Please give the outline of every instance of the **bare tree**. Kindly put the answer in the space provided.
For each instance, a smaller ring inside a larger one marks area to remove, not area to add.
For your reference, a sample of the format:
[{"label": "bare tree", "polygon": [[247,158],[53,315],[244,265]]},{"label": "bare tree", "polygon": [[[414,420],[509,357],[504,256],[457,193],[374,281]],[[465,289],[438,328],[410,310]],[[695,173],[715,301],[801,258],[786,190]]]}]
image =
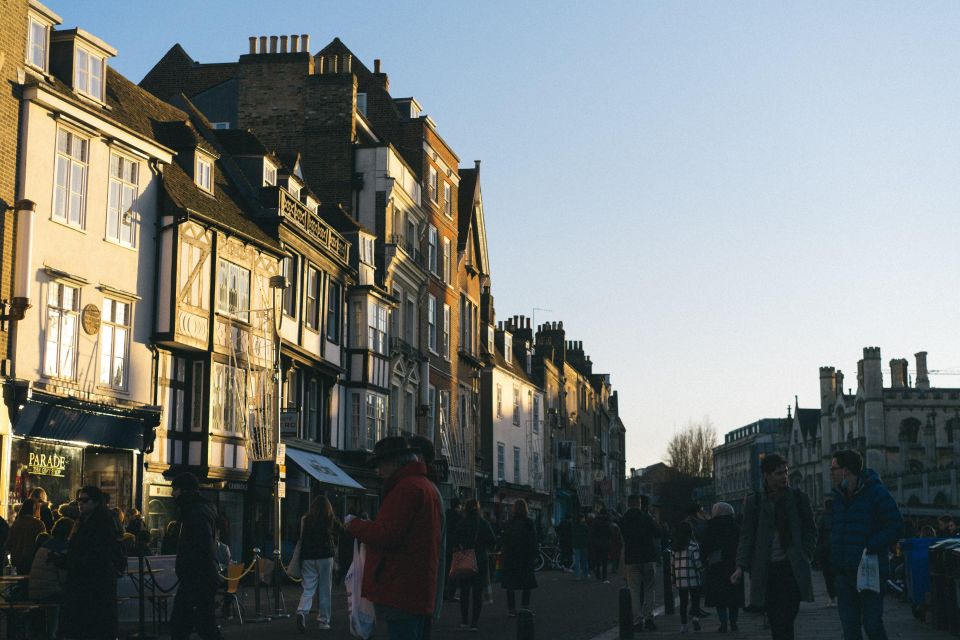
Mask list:
[{"label": "bare tree", "polygon": [[700,422],[691,421],[674,435],[668,445],[666,455],[666,462],[677,471],[696,477],[708,478],[713,474],[713,454],[712,450],[717,440],[717,434],[709,418],[705,416]]}]

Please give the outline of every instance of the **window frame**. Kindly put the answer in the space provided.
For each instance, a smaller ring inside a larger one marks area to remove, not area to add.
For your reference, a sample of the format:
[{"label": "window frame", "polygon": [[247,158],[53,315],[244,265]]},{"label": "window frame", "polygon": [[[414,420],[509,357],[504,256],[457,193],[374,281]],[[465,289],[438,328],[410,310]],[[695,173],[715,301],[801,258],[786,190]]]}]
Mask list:
[{"label": "window frame", "polygon": [[443,322],[442,326],[443,346],[442,356],[449,361],[451,357],[451,309],[449,304],[443,303]]},{"label": "window frame", "polygon": [[262,180],[263,186],[276,186],[277,184],[278,169],[274,164],[265,158],[263,164]]},{"label": "window frame", "polygon": [[[51,211],[51,220],[81,230],[85,230],[89,171],[89,159],[91,138],[69,128],[60,126],[56,130],[53,204]],[[82,172],[80,176],[80,191],[74,191],[77,169]],[[72,210],[73,199],[76,197],[79,203],[75,221]],[[75,156],[74,142],[78,140],[81,146],[80,157]],[[61,135],[66,136],[66,151],[61,151]],[[61,166],[66,172],[61,186]],[[62,197],[57,196],[62,189]]]},{"label": "window frame", "polygon": [[442,279],[444,283],[452,284],[452,254],[451,239],[448,237],[442,237],[442,258],[443,262],[442,273]]},{"label": "window frame", "polygon": [[452,185],[448,182],[444,182],[443,190],[444,194],[444,213],[447,217],[452,219],[453,215],[452,198]]},{"label": "window frame", "polygon": [[[140,162],[111,149],[109,163],[106,232],[106,240],[128,248],[137,248],[137,239],[138,217],[134,207],[139,198]],[[129,205],[124,212],[124,191],[128,190],[132,193]],[[124,165],[130,165],[133,169],[130,178],[124,175]],[[129,229],[129,240],[124,240],[122,231],[126,223]],[[111,220],[116,215],[115,227],[116,231],[115,235],[111,235]],[[120,201],[117,205],[114,199],[114,184],[117,184],[117,196]],[[115,158],[120,175],[114,175],[114,162]],[[128,222],[124,222],[124,217],[128,217]]]},{"label": "window frame", "polygon": [[517,446],[513,446],[514,479],[514,483],[519,485],[522,484],[521,467],[521,449]]},{"label": "window frame", "polygon": [[342,314],[341,310],[342,308],[341,285],[328,276],[327,287],[327,301],[325,335],[327,340],[334,343],[339,344],[341,334]]},{"label": "window frame", "polygon": [[[220,314],[245,323],[249,323],[250,307],[251,270],[223,258],[218,258],[216,290],[216,312]],[[246,286],[244,292],[238,289],[234,292],[230,291],[232,276],[235,269],[238,276],[246,275]],[[222,277],[226,279],[226,300],[224,300],[224,293]],[[236,301],[230,301],[231,295],[235,295]]]},{"label": "window frame", "polygon": [[195,155],[194,170],[194,183],[201,189],[210,194],[214,194],[214,182],[213,178],[214,172],[214,163],[213,159],[197,151]]},{"label": "window frame", "polygon": [[[45,73],[48,71],[50,42],[51,25],[44,21],[40,20],[35,16],[29,14],[28,19],[27,39],[25,57],[25,62],[31,66],[41,70]],[[34,26],[40,27],[43,31],[43,43],[41,48],[42,64],[37,64],[32,57],[35,49],[34,34]]]},{"label": "window frame", "polygon": [[322,271],[310,264],[307,265],[304,292],[304,326],[317,333],[320,327],[320,313],[322,290]]},{"label": "window frame", "polygon": [[[51,304],[51,291],[48,290],[46,300],[46,318],[47,322],[44,333],[44,352],[42,370],[44,376],[64,380],[75,380],[77,376],[77,350],[79,339],[79,318],[81,287],[69,282],[51,281],[48,286],[56,288],[56,300]],[[71,318],[70,342],[64,343],[64,322]],[[73,291],[72,306],[68,307],[64,305],[65,292],[67,288]],[[57,329],[55,342],[50,341],[50,330],[55,319]],[[54,368],[49,367],[51,363],[50,347],[55,346],[52,363]],[[63,350],[69,351],[69,362],[65,361]]]},{"label": "window frame", "polygon": [[497,441],[497,479],[498,483],[502,483],[506,482],[505,473],[505,443]]},{"label": "window frame", "polygon": [[438,202],[438,181],[439,175],[437,169],[431,165],[428,168],[428,197],[432,203],[437,204]]},{"label": "window frame", "polygon": [[439,235],[437,227],[430,223],[428,233],[428,269],[433,275],[438,275],[439,268],[438,264],[439,260]]},{"label": "window frame", "polygon": [[432,353],[437,354],[437,347],[438,335],[436,318],[437,300],[432,294],[428,294],[428,306],[427,310],[428,330],[428,348]]},{"label": "window frame", "polygon": [[[106,58],[76,42],[74,49],[73,90],[83,95],[99,102],[104,102],[106,72],[105,74]],[[93,87],[94,75],[91,71],[99,66],[96,93],[89,90]],[[86,56],[86,65],[82,69],[80,65],[82,57]],[[93,64],[96,60],[100,64]]]},{"label": "window frame", "polygon": [[[98,386],[120,392],[128,392],[129,384],[130,350],[131,342],[133,302],[127,299],[112,298],[105,296],[103,300],[103,312],[101,316],[100,341],[100,359],[98,377]],[[121,382],[116,385],[112,379],[104,380],[104,370],[105,358],[110,368],[107,376],[113,379],[113,374],[116,370],[116,362],[118,358],[116,352],[117,342],[116,335],[121,329],[124,333],[122,343],[123,353],[120,357],[121,375]],[[125,309],[124,317],[122,322],[116,321],[116,313],[117,305],[122,305]],[[106,339],[109,332],[110,340]],[[109,346],[109,352],[104,352]]]}]

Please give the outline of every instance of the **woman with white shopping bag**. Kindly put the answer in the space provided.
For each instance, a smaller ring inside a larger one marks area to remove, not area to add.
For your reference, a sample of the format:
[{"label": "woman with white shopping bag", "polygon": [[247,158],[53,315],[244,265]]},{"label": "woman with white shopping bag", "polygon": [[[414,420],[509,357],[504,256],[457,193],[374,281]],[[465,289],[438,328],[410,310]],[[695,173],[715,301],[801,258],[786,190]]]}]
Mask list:
[{"label": "woman with white shopping bag", "polygon": [[301,518],[301,533],[290,568],[296,571],[297,560],[299,560],[299,571],[302,577],[302,594],[297,608],[296,623],[301,632],[306,632],[306,620],[312,607],[314,596],[318,594],[318,627],[322,630],[330,630],[331,614],[332,574],[337,538],[344,528],[336,517],[328,498],[319,495],[312,502],[308,512]]}]

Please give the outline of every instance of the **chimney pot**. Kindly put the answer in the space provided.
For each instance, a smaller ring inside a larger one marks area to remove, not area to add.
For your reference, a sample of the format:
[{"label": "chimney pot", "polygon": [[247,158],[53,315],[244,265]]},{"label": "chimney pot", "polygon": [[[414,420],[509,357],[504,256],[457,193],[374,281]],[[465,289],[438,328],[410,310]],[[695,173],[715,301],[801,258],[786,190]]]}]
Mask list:
[{"label": "chimney pot", "polygon": [[280,43],[280,53],[287,53],[288,37],[289,36],[283,35],[279,37]]},{"label": "chimney pot", "polygon": [[278,36],[272,35],[270,38],[270,53],[273,54],[277,53]]},{"label": "chimney pot", "polygon": [[374,73],[379,74],[381,71],[381,60],[379,59],[374,59]]},{"label": "chimney pot", "polygon": [[298,52],[298,45],[299,35],[290,35],[290,52],[294,53]]},{"label": "chimney pot", "polygon": [[267,53],[267,36],[259,36],[259,53],[262,54]]},{"label": "chimney pot", "polygon": [[301,51],[309,52],[309,34],[301,34],[300,38],[301,42]]},{"label": "chimney pot", "polygon": [[254,35],[248,38],[249,42],[249,54],[255,54],[257,50],[257,39]]}]

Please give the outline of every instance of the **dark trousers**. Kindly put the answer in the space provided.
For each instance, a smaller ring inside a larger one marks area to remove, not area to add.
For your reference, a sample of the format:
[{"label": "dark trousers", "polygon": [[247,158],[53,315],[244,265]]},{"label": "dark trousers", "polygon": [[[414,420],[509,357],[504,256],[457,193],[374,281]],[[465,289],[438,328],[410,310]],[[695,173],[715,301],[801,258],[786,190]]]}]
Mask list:
[{"label": "dark trousers", "polygon": [[766,602],[765,606],[773,640],[794,640],[794,623],[799,610],[801,595],[789,561],[769,563],[766,590]]},{"label": "dark trousers", "polygon": [[691,588],[681,587],[679,591],[680,619],[682,624],[686,624],[688,616],[688,603],[689,605],[689,613],[695,617],[698,617],[698,610],[701,591],[700,587],[695,587]]},{"label": "dark trousers", "polygon": [[592,569],[594,569],[596,580],[607,580],[608,563],[607,558],[609,554],[609,551],[605,549],[595,549],[590,560]]},{"label": "dark trousers", "polygon": [[[484,577],[481,573],[471,577],[460,580],[460,600],[461,622],[472,626],[476,626],[478,622],[482,606],[482,600],[485,583]],[[470,616],[470,607],[472,603],[473,612],[472,619]]]},{"label": "dark trousers", "polygon": [[836,575],[830,567],[828,562],[823,564],[822,571],[829,598],[834,600],[837,596],[836,581]]},{"label": "dark trousers", "polygon": [[870,591],[858,592],[856,587],[857,575],[848,576],[844,575],[835,577],[835,583],[838,599],[837,603],[842,627],[844,640],[862,640],[861,627],[870,640],[888,640],[882,620],[883,608],[883,601],[882,594]]},{"label": "dark trousers", "polygon": [[[443,598],[446,600],[450,600],[455,596],[458,582],[448,577],[444,584],[444,591]],[[450,569],[452,564],[453,546],[449,541],[446,550],[445,564],[446,570],[446,575],[449,576]]]},{"label": "dark trousers", "polygon": [[171,640],[187,640],[190,636],[191,632],[195,629],[203,640],[223,640],[215,618],[215,605],[216,585],[211,586],[185,583],[181,581],[174,599],[174,603],[170,621],[171,633]]},{"label": "dark trousers", "polygon": [[[516,611],[515,600],[515,590],[511,589],[506,589],[508,611]],[[521,606],[524,608],[528,608],[531,597],[531,591],[528,587],[521,591]]]},{"label": "dark trousers", "polygon": [[717,607],[718,620],[725,625],[728,621],[733,624],[737,624],[739,609],[736,607]]}]

